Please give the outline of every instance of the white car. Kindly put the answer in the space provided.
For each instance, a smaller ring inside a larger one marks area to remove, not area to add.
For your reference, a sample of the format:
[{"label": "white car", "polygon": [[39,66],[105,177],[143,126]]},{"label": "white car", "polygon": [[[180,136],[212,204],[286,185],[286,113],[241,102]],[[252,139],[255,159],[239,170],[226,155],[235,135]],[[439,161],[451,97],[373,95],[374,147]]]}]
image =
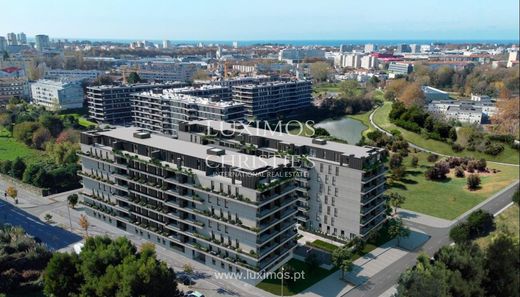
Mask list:
[{"label": "white car", "polygon": [[185,297],[206,297],[203,294],[197,291],[190,291],[186,292],[186,293]]}]

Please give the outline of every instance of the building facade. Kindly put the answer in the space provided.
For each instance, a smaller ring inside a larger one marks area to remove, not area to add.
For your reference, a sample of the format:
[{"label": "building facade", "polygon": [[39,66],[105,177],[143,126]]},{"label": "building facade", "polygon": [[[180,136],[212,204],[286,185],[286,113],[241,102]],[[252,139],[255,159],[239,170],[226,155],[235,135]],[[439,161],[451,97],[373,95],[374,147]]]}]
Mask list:
[{"label": "building facade", "polygon": [[26,99],[29,98],[29,86],[28,82],[26,78],[0,78],[0,102],[4,103],[8,101],[9,99],[13,97]]},{"label": "building facade", "polygon": [[93,86],[87,87],[87,105],[90,119],[99,123],[116,124],[130,123],[132,120],[131,94],[134,93],[141,92],[153,89],[160,89],[180,87],[186,86],[184,83],[168,83],[164,84],[144,84],[122,85],[113,85]]},{"label": "building facade", "polygon": [[292,164],[297,164],[295,181],[298,211],[297,218],[300,224],[309,230],[348,240],[355,237],[365,237],[386,220],[386,199],[383,195],[385,188],[385,168],[383,162],[384,150],[370,147],[361,147],[288,134],[281,131],[264,130],[238,124],[210,121],[193,121],[180,124],[179,139],[192,142],[203,143],[229,150],[235,150],[269,158],[275,156],[283,156],[291,160]]},{"label": "building facade", "polygon": [[35,46],[37,50],[42,51],[45,49],[51,48],[50,47],[49,36],[47,35],[36,35],[35,38]]},{"label": "building facade", "polygon": [[185,82],[192,81],[194,74],[201,68],[199,64],[195,63],[183,62],[165,63],[157,62],[153,62],[141,66],[137,72],[141,79],[152,81],[174,81]]},{"label": "building facade", "polygon": [[91,80],[95,79],[104,72],[97,70],[85,70],[75,69],[71,70],[59,69],[46,69],[45,73],[45,77],[49,79],[78,79],[76,80],[91,79]]},{"label": "building facade", "polygon": [[55,111],[71,109],[82,108],[84,99],[83,90],[80,81],[59,81],[43,79],[31,84],[31,92],[32,102],[37,105],[44,106],[46,109]]},{"label": "building facade", "polygon": [[156,132],[167,135],[176,136],[179,126],[179,122],[200,119],[205,119],[223,121],[242,121],[244,118],[244,105],[233,101],[224,101],[213,98],[206,98],[187,95],[177,92],[178,89],[168,89],[166,90],[153,90],[134,94],[132,100],[132,111],[133,125],[146,130]]},{"label": "building facade", "polygon": [[244,104],[246,111],[246,117],[258,120],[274,120],[282,116],[289,116],[297,114],[306,108],[310,107],[312,99],[311,93],[312,91],[312,85],[310,81],[301,80],[297,81],[281,82],[283,81],[256,84],[246,85],[241,85],[233,86],[232,91],[234,101]]},{"label": "building facade", "polygon": [[[119,128],[95,132],[81,133],[81,156],[83,185],[81,200],[89,215],[220,271],[231,272],[248,272],[273,271],[290,259],[296,243],[296,188],[293,183],[294,178],[278,179],[270,176],[290,176],[295,170],[284,158],[262,158],[193,142],[177,140],[164,136],[144,132],[136,128]],[[261,279],[248,279],[255,285]]]}]

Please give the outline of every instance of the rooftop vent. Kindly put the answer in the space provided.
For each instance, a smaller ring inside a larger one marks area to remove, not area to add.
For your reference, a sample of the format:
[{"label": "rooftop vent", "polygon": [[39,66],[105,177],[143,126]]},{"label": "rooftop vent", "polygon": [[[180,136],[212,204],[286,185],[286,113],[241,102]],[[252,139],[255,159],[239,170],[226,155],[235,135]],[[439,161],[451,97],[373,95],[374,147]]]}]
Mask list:
[{"label": "rooftop vent", "polygon": [[214,155],[218,156],[225,155],[225,151],[224,149],[216,148],[210,148],[207,150],[207,154],[210,155]]},{"label": "rooftop vent", "polygon": [[318,138],[314,138],[313,140],[312,138],[312,143],[314,144],[323,145],[324,145],[328,142],[324,139]]},{"label": "rooftop vent", "polygon": [[135,138],[143,139],[146,139],[151,137],[150,132],[142,131],[137,131],[139,132],[134,132],[133,135]]}]

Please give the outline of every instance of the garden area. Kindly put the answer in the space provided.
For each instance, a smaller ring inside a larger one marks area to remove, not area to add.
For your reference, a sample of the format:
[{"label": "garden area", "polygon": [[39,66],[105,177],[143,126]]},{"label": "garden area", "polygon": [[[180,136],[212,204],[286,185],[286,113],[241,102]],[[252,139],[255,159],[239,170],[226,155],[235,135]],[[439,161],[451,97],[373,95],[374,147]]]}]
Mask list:
[{"label": "garden area", "polygon": [[[406,166],[406,170],[403,176],[398,180],[393,180],[389,186],[388,192],[395,192],[407,198],[401,207],[413,211],[445,219],[452,220],[504,188],[519,178],[518,167],[495,164],[487,164],[488,172],[484,172],[478,173],[480,180],[480,184],[477,189],[472,190],[468,189],[467,182],[467,177],[460,177],[455,176],[455,169],[451,169],[444,179],[438,180],[431,180],[426,177],[426,171],[433,167],[436,161],[432,162],[428,161],[429,154],[422,152],[413,152],[403,158],[402,163]],[[412,166],[412,159],[417,158],[417,165]],[[468,172],[464,174],[467,176]]]},{"label": "garden area", "polygon": [[513,238],[517,243],[519,239],[520,229],[519,222],[520,212],[520,208],[517,202],[506,209],[501,213],[495,217],[495,229],[486,236],[478,238],[474,241],[483,249],[487,248],[491,243],[501,232],[507,234]]},{"label": "garden area", "polygon": [[[478,159],[483,158],[490,161],[500,162],[514,164],[519,164],[519,153],[517,149],[512,148],[509,144],[492,141],[493,144],[502,146],[503,150],[499,152],[495,155],[489,154],[475,150],[472,151],[467,149],[460,151],[454,150],[454,146],[449,144],[448,141],[438,140],[430,137],[426,138],[421,134],[410,131],[410,128],[406,129],[395,124],[390,121],[390,114],[392,111],[392,102],[386,101],[374,114],[373,119],[376,125],[388,131],[398,130],[404,139],[418,146],[435,152],[441,154],[463,157],[470,157]],[[462,135],[458,135],[458,138],[463,139]]]}]

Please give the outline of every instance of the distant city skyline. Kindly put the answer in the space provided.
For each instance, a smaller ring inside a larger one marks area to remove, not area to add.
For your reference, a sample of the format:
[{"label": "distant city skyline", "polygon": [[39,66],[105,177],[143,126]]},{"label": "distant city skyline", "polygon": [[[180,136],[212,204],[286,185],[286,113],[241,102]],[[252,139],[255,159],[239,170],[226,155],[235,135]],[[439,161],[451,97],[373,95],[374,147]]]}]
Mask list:
[{"label": "distant city skyline", "polygon": [[357,2],[335,0],[325,1],[292,0],[284,1],[267,0],[246,4],[237,0],[219,1],[203,1],[172,3],[168,1],[156,1],[132,3],[123,0],[78,2],[71,3],[65,0],[37,1],[21,0],[3,4],[4,13],[0,19],[1,35],[5,36],[8,32],[23,32],[32,37],[37,34],[47,34],[52,38],[128,40],[212,40],[267,40],[271,41],[284,40],[515,40],[519,40],[519,2],[515,0],[494,1],[488,0],[476,1],[462,0],[454,1],[442,0],[420,3],[412,0]]}]

